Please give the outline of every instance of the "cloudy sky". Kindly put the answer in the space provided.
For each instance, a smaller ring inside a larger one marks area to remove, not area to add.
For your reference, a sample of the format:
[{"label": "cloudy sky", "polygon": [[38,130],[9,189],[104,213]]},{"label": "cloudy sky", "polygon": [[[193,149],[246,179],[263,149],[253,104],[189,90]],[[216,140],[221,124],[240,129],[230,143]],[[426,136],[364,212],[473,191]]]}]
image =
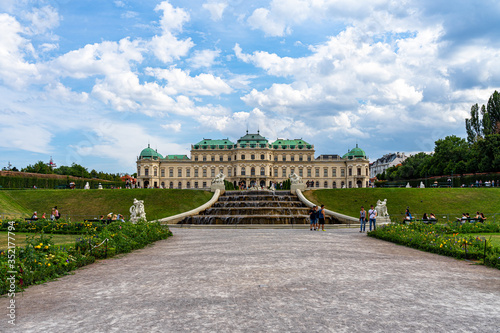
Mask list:
[{"label": "cloudy sky", "polygon": [[275,0],[269,1],[217,0],[164,1],[142,0],[45,0],[1,0],[0,6],[0,167],[7,166],[8,161],[18,168],[52,157],[58,165],[82,164],[88,168],[110,172],[134,172],[136,157],[148,142],[162,154],[189,154],[191,145],[204,138],[229,138],[235,141],[248,130],[257,131],[271,140],[278,138],[301,138],[315,145],[316,154],[334,153],[343,154],[358,143],[373,160],[389,152],[432,151],[435,140],[450,135],[465,136],[464,121],[473,103],[483,103],[500,85],[500,4],[497,0],[470,1],[456,0]]}]

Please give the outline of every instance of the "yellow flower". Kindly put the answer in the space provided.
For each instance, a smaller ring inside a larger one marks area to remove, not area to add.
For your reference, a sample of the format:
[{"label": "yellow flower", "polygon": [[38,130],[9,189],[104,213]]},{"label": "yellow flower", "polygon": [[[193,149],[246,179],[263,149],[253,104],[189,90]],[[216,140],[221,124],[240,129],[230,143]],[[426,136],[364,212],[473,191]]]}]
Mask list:
[{"label": "yellow flower", "polygon": [[48,266],[51,266],[50,262],[49,264],[48,262]]},{"label": "yellow flower", "polygon": [[48,246],[43,247],[46,249],[47,249],[50,247]]}]

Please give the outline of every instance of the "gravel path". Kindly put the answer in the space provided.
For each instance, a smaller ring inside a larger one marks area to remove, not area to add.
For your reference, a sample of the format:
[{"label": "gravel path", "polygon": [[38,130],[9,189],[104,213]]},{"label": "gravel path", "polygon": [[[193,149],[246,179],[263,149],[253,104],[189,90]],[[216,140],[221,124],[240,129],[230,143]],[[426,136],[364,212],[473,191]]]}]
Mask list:
[{"label": "gravel path", "polygon": [[[317,232],[306,230],[173,229],[173,237],[127,255],[95,263],[59,280],[29,288],[17,298],[17,325],[13,328],[8,325],[6,315],[1,316],[0,331],[25,332],[324,332],[500,332],[500,271],[445,257],[418,251],[367,237],[354,229]],[[1,302],[5,315],[7,299],[2,297]]]}]

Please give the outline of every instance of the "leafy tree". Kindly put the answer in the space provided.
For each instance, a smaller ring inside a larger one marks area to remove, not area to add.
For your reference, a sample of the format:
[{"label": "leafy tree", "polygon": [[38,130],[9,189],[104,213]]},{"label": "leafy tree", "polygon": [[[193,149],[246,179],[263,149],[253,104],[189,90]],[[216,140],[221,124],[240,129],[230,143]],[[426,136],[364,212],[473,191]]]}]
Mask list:
[{"label": "leafy tree", "polygon": [[50,167],[42,161],[39,161],[33,165],[29,165],[25,168],[22,168],[21,171],[24,172],[36,173],[43,174],[52,174],[53,172],[52,168]]},{"label": "leafy tree", "polygon": [[489,97],[486,107],[483,104],[480,111],[477,103],[472,106],[470,113],[471,117],[465,120],[467,135],[467,139],[470,144],[483,138],[487,135],[496,134],[500,134],[500,94],[496,91]]}]

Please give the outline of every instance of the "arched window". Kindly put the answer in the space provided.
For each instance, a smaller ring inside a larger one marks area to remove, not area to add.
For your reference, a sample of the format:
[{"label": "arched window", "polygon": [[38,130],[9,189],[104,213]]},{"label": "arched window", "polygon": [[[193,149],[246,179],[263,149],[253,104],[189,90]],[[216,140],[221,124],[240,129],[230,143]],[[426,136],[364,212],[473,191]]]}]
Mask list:
[{"label": "arched window", "polygon": [[319,185],[319,181],[316,181],[316,187],[319,188],[320,184]]},{"label": "arched window", "polygon": [[324,183],[324,188],[328,188],[328,183],[326,180]]},{"label": "arched window", "polygon": [[181,189],[182,187],[182,183],[180,182],[178,182],[178,189]]},{"label": "arched window", "polygon": [[169,184],[169,188],[172,189],[173,189],[173,182],[170,182]]},{"label": "arched window", "polygon": [[341,183],[341,188],[344,188],[345,184],[343,180]]},{"label": "arched window", "polygon": [[336,182],[334,181],[332,185],[332,188],[337,188]]},{"label": "arched window", "polygon": [[242,167],[241,170],[241,175],[244,176],[246,175],[246,167]]},{"label": "arched window", "polygon": [[266,168],[262,167],[261,166],[260,173],[261,176],[265,176],[265,169]]},{"label": "arched window", "polygon": [[255,174],[255,169],[253,166],[251,169],[251,176],[254,176]]},{"label": "arched window", "polygon": [[186,185],[186,188],[188,189],[192,188],[190,186],[190,182],[188,181]]},{"label": "arched window", "polygon": [[165,182],[161,182],[161,187],[164,188],[165,188]]}]

